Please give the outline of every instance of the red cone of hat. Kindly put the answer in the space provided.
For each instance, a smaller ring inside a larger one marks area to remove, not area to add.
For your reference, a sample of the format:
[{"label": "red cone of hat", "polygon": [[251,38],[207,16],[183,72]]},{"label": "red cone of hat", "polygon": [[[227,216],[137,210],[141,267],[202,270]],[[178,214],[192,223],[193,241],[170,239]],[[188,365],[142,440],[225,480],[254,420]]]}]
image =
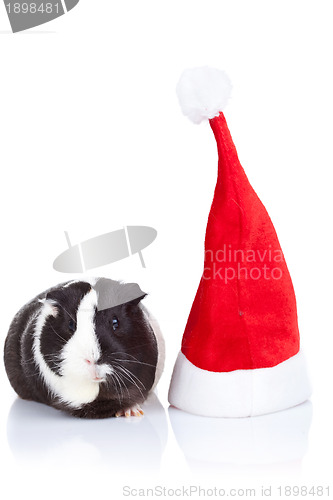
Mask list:
[{"label": "red cone of hat", "polygon": [[238,417],[264,414],[294,406],[306,400],[310,392],[304,357],[300,346],[295,295],[289,272],[272,222],[265,208],[252,187],[240,163],[224,116],[221,110],[230,93],[230,82],[224,73],[210,68],[197,68],[184,73],[178,86],[178,93],[184,113],[197,123],[205,118],[209,119],[217,143],[218,153],[218,177],[206,231],[204,268],[203,273],[184,333],[181,350],[176,362],[169,393],[169,400],[172,405],[189,412],[207,416]]}]

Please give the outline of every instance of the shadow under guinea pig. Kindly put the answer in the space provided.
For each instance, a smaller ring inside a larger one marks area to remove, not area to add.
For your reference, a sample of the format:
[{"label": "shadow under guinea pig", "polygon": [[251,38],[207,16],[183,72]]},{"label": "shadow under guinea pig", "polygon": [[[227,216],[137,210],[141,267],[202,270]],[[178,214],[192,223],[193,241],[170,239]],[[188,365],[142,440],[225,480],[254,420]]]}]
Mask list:
[{"label": "shadow under guinea pig", "polygon": [[154,392],[149,397],[143,405],[144,417],[116,418],[111,418],[100,420],[87,420],[77,419],[45,405],[34,402],[16,399],[10,410],[7,423],[7,437],[9,446],[16,460],[25,466],[34,466],[38,464],[63,468],[72,467],[97,467],[106,466],[115,473],[159,472],[161,457],[167,441],[167,421],[165,411]]}]

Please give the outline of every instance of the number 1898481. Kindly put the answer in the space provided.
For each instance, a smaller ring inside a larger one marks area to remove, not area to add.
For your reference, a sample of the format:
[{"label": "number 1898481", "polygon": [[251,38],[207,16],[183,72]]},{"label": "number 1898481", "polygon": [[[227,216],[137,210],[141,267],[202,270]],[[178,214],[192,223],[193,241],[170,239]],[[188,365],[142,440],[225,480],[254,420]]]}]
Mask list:
[{"label": "number 1898481", "polygon": [[57,14],[60,12],[60,8],[59,3],[44,3],[46,2],[38,3],[33,2],[31,3],[25,2],[21,3],[17,3],[11,4],[9,3],[5,5],[9,14],[13,13],[16,14],[50,14],[54,13]]}]

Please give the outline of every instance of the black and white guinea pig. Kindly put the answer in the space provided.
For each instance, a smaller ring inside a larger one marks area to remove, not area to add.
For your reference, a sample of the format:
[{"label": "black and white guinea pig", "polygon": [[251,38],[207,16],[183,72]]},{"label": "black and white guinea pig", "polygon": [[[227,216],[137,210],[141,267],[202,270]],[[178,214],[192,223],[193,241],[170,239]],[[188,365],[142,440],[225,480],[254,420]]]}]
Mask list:
[{"label": "black and white guinea pig", "polygon": [[164,359],[164,343],[157,322],[140,302],[146,295],[137,284],[127,284],[103,278],[98,278],[87,281],[72,281],[58,285],[40,294],[22,308],[13,319],[5,342],[4,358],[7,375],[12,386],[21,398],[41,402],[81,418],[102,418],[116,416],[139,416],[142,412],[140,406],[157,383],[163,369]]}]

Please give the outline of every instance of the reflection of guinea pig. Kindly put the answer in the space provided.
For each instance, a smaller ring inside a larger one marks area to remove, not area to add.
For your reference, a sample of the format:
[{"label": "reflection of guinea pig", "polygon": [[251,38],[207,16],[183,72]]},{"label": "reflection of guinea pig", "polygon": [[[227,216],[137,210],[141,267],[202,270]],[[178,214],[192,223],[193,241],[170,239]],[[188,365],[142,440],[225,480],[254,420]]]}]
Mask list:
[{"label": "reflection of guinea pig", "polygon": [[54,287],[39,295],[23,307],[12,321],[5,344],[4,357],[7,374],[12,386],[21,398],[40,402],[68,412],[74,416],[90,418],[101,418],[124,415],[141,415],[140,405],[146,398],[149,392],[156,384],[161,374],[164,354],[164,344],[157,323],[140,303],[146,294],[135,284],[124,284],[117,281],[100,278],[90,281],[72,281]]}]

